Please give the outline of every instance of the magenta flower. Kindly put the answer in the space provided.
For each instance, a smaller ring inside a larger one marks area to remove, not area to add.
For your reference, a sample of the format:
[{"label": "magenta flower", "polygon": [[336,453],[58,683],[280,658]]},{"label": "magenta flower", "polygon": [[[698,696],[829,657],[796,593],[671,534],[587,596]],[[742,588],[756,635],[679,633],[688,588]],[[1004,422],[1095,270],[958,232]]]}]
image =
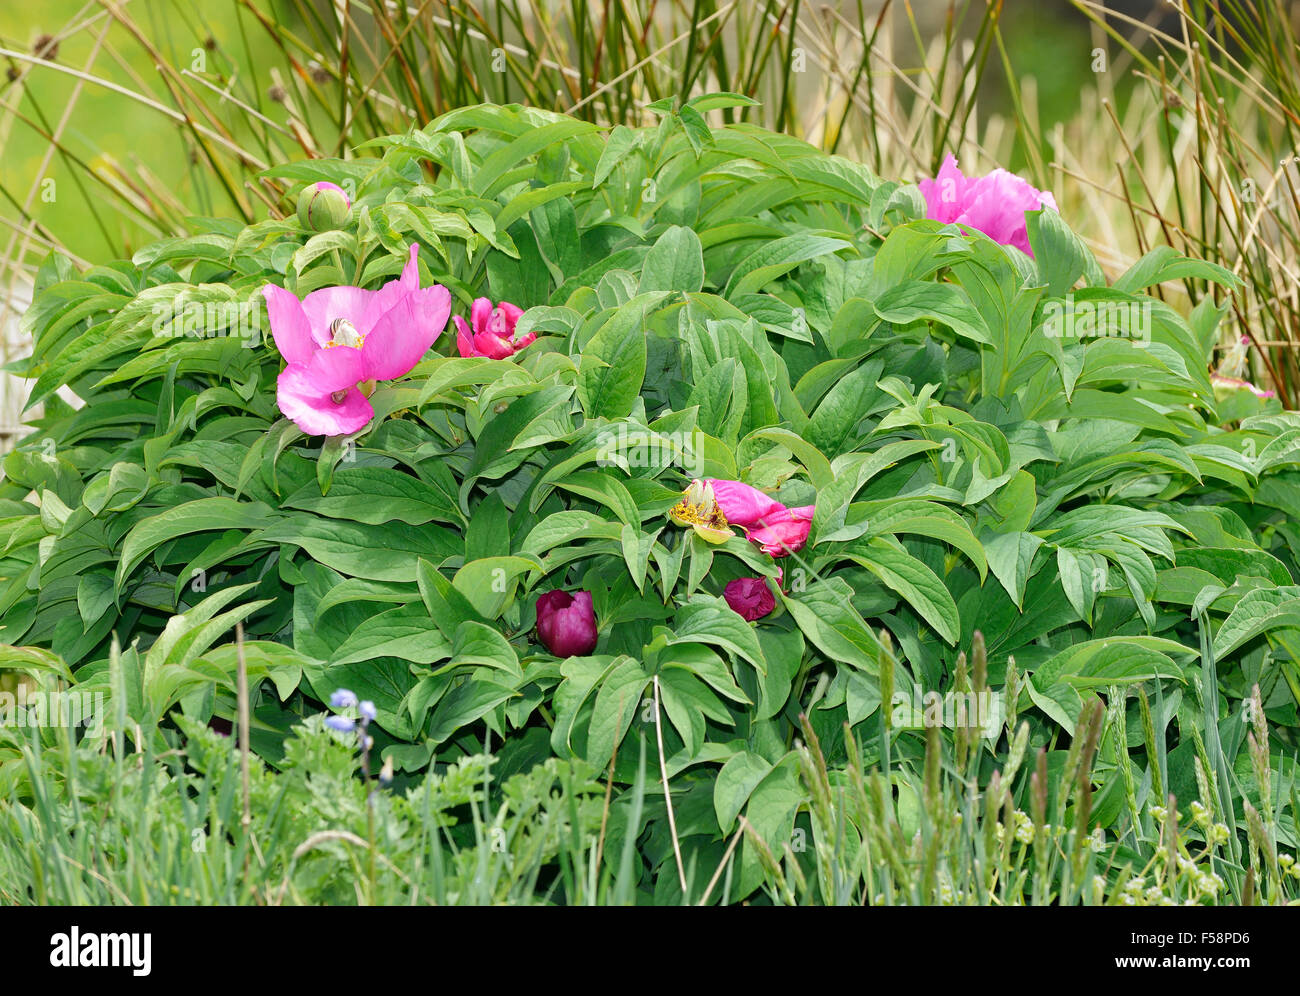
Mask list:
[{"label": "magenta flower", "polygon": [[517,339],[514,334],[518,320],[524,310],[503,300],[495,308],[488,298],[477,298],[471,308],[471,325],[460,316],[455,316],[458,349],[461,357],[483,357],[497,359],[509,358],[536,340],[536,334],[531,332]]},{"label": "magenta flower", "polygon": [[789,508],[757,489],[737,481],[709,479],[703,482],[709,486],[728,524],[739,526],[746,530],[749,539],[761,546],[764,552],[777,558],[803,548],[807,541],[815,506]]},{"label": "magenta flower", "polygon": [[725,586],[724,597],[730,607],[748,621],[754,621],[767,615],[774,610],[775,599],[764,579],[759,577],[746,577],[733,580]]},{"label": "magenta flower", "polygon": [[587,591],[569,592],[553,590],[538,597],[536,609],[538,635],[542,643],[555,656],[564,658],[590,654],[596,645],[598,633],[591,592]]},{"label": "magenta flower", "polygon": [[375,413],[368,399],[377,381],[395,379],[408,373],[431,347],[445,327],[450,311],[450,293],[441,285],[419,288],[418,245],[413,244],[402,275],[374,292],[351,286],[325,287],[310,293],[301,301],[288,290],[271,284],[263,289],[274,340],[287,365],[278,378],[277,405],[307,435],[342,435],[364,428]]},{"label": "magenta flower", "polygon": [[927,203],[927,217],[944,223],[958,223],[981,231],[1000,244],[1015,246],[1029,255],[1034,255],[1028,240],[1025,213],[1045,207],[1058,210],[1051,192],[1039,191],[1021,178],[1000,168],[983,177],[965,177],[958,168],[956,158],[950,154],[945,159],[937,177],[919,181],[919,188]]},{"label": "magenta flower", "polygon": [[774,557],[781,557],[800,550],[805,546],[810,532],[815,505],[783,509],[778,512],[766,516],[757,527],[748,530],[748,538],[759,545],[764,552]]}]

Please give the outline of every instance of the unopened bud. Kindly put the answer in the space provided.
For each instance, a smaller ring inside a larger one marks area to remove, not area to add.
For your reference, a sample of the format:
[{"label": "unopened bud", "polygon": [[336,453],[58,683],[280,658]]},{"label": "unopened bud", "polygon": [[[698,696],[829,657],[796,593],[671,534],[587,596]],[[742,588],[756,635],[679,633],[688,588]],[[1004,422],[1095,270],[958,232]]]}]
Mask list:
[{"label": "unopened bud", "polygon": [[303,190],[298,199],[297,208],[298,218],[305,229],[320,232],[342,228],[347,222],[350,215],[351,202],[344,190],[337,185],[326,181],[322,181],[310,185]]}]

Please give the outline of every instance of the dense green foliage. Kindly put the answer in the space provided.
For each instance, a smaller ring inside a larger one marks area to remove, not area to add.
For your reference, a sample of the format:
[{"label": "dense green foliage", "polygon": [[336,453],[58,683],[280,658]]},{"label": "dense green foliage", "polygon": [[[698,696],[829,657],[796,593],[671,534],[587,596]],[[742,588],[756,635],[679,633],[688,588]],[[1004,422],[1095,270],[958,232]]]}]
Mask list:
[{"label": "dense green foliage", "polygon": [[[1216,403],[1206,366],[1219,315],[1208,298],[1187,319],[1148,292],[1166,279],[1233,280],[1225,270],[1157,249],[1108,287],[1088,250],[1053,211],[1030,215],[1033,257],[926,219],[918,192],[792,139],[740,124],[710,130],[701,113],[740,99],[721,95],[663,111],[659,128],[611,130],[537,110],[483,106],[450,112],[420,131],[369,142],[370,157],[276,166],[279,179],[338,182],[357,194],[349,228],[312,236],[293,217],[250,225],[195,219],[195,236],[157,243],[128,261],[80,272],[58,257],[47,262],[27,321],[37,344],[29,369],[46,412],[3,466],[0,665],[107,701],[105,729],[152,754],[237,707],[235,623],[245,629],[255,752],[298,786],[309,748],[292,732],[343,687],[378,706],[372,769],[393,762],[392,809],[418,812],[434,771],[467,774],[486,749],[498,758],[492,786],[455,796],[496,810],[503,778],[548,764],[543,781],[581,762],[573,799],[607,772],[611,797],[595,824],[569,815],[576,832],[595,835],[613,890],[559,882],[553,898],[630,897],[698,901],[742,824],[751,827],[713,898],[840,901],[1104,899],[1159,853],[1166,796],[1205,808],[1176,832],[1185,849],[1227,828],[1199,857],[1233,900],[1289,894],[1275,847],[1295,850],[1300,681],[1300,529],[1300,418],[1243,392]],[[475,296],[516,302],[539,341],[510,361],[457,358],[452,333],[409,376],[374,392],[375,420],[354,438],[305,438],[275,407],[280,358],[269,338],[259,290],[270,281],[300,293],[346,282],[372,288],[400,271],[409,242],[420,242],[425,279],[449,286],[461,315]],[[807,548],[777,564],[739,536],[712,547],[665,516],[692,477],[739,479],[816,512]],[[601,639],[594,655],[556,660],[533,637],[535,597],[555,587],[593,591]],[[1043,846],[1016,888],[986,879],[1002,810],[1072,832],[1065,859]],[[72,751],[56,733],[0,729],[0,790],[24,808],[47,801],[32,770]],[[928,728],[908,707],[924,692],[985,694],[999,706],[986,730]],[[719,597],[727,581],[780,568],[776,613],[748,624]],[[1087,316],[1123,307],[1142,337],[1089,334]],[[349,825],[319,799],[299,817],[268,834]],[[316,883],[301,898],[339,899],[338,883]],[[75,411],[54,393],[65,385],[86,403]],[[240,334],[253,312],[264,335]]]}]

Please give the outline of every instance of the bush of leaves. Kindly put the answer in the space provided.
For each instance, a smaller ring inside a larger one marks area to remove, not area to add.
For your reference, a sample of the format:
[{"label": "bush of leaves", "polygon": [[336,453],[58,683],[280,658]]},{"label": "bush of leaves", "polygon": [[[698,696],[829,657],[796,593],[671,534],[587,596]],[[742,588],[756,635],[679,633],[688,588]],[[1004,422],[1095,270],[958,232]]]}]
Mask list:
[{"label": "bush of leaves", "polygon": [[[930,749],[983,785],[1007,764],[1018,729],[1030,758],[998,790],[1013,809],[1073,793],[1084,728],[1093,729],[1082,832],[1101,832],[1111,874],[1159,835],[1169,795],[1208,814],[1182,828],[1195,841],[1221,823],[1231,838],[1211,862],[1237,900],[1276,867],[1276,846],[1294,849],[1300,646],[1300,417],[1243,391],[1216,394],[1206,367],[1220,313],[1211,297],[1185,316],[1157,296],[1162,281],[1191,278],[1233,288],[1227,271],[1158,248],[1112,283],[1054,210],[1028,215],[1031,256],[962,227],[929,221],[918,189],[753,125],[709,126],[708,112],[744,99],[720,94],[659,109],[657,128],[612,128],[521,107],[473,106],[362,147],[355,158],[275,166],[275,178],[339,184],[354,201],[342,228],[313,233],[292,212],[251,225],[195,217],[191,232],[82,273],[58,256],[46,262],[27,322],[37,344],[27,369],[44,412],[5,463],[0,496],[0,665],[36,686],[103,695],[105,730],[156,750],[176,724],[237,718],[238,623],[251,690],[252,748],[271,766],[283,764],[286,738],[343,687],[374,705],[372,769],[390,763],[397,787],[490,750],[506,774],[577,757],[609,783],[601,859],[615,868],[633,838],[642,890],[662,900],[696,897],[735,841],[729,898],[777,889],[780,855],[811,869],[828,846],[855,855],[871,838],[857,809],[827,828],[817,819],[860,766],[884,773],[878,813],[909,842],[925,823],[926,695],[974,695],[997,706],[976,728],[948,720]],[[400,273],[416,243],[421,287],[443,284],[462,318],[477,297],[524,308],[516,332],[538,338],[509,359],[459,356],[451,327],[408,375],[373,388],[371,421],[351,435],[307,436],[276,405],[282,360],[263,307],[263,288],[379,287]],[[804,546],[774,557],[740,533],[709,537],[669,516],[693,480],[742,481],[790,508],[814,506]],[[548,591],[590,591],[599,639],[591,653],[557,658],[537,638],[536,600]],[[750,622],[723,597],[728,582],[758,577],[774,607]],[[18,735],[0,728],[0,786],[30,792]],[[1137,315],[1127,334],[1101,334],[1100,314]],[[801,770],[809,735],[817,739],[820,779]],[[646,751],[650,770],[644,803],[631,793]]]}]

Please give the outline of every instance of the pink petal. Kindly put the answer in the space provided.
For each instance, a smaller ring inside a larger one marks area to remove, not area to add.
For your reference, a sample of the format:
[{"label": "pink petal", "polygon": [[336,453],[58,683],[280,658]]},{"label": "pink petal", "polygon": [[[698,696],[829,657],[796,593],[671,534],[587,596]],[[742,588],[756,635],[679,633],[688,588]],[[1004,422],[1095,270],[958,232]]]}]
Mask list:
[{"label": "pink petal", "polygon": [[511,357],[514,353],[515,349],[509,340],[493,334],[485,331],[474,334],[474,346],[478,355],[495,359],[505,359]]},{"label": "pink petal", "polygon": [[400,276],[374,292],[353,286],[324,287],[309,293],[301,304],[312,324],[313,333],[322,344],[331,339],[330,326],[333,321],[340,318],[346,319],[363,335],[368,334],[382,316],[394,307],[402,297],[419,289],[418,244],[410,245],[408,259]]},{"label": "pink petal", "polygon": [[761,519],[785,510],[785,506],[761,491],[737,481],[708,479],[704,482],[712,487],[716,500],[729,524],[747,528],[757,525]]},{"label": "pink petal", "polygon": [[1051,193],[1039,191],[1022,178],[1000,168],[983,177],[966,177],[958,169],[954,158],[949,154],[945,159],[937,177],[920,181],[918,185],[927,203],[927,217],[946,223],[959,223],[982,232],[998,243],[1014,246],[1033,256],[1028,240],[1025,213],[1045,207],[1058,209]]},{"label": "pink petal", "polygon": [[561,657],[589,654],[595,647],[598,637],[598,630],[593,608],[592,594],[588,591],[578,591],[571,594],[561,591],[551,591],[539,597],[536,609],[538,634],[541,641],[554,655]]},{"label": "pink petal", "polygon": [[376,292],[352,286],[332,286],[312,291],[302,300],[302,307],[311,323],[313,336],[322,344],[331,340],[330,326],[333,321],[340,318],[348,321],[363,335],[367,329],[367,309]]},{"label": "pink petal", "polygon": [[458,351],[461,357],[470,358],[478,355],[475,349],[471,331],[464,318],[458,315],[453,317],[457,330],[457,343]]},{"label": "pink petal", "polygon": [[269,320],[274,340],[281,355],[290,363],[307,363],[320,344],[313,338],[311,325],[297,296],[282,287],[269,285],[263,288],[263,294],[267,304]]},{"label": "pink petal", "polygon": [[382,316],[392,309],[406,295],[419,290],[418,244],[413,243],[410,248],[408,259],[399,278],[389,281],[370,296],[363,319],[364,325],[357,326],[364,334],[373,328]]},{"label": "pink petal", "polygon": [[516,326],[519,319],[523,313],[523,309],[515,305],[508,302],[502,301],[497,306],[497,310],[504,319],[509,335],[513,335]]},{"label": "pink petal", "polygon": [[945,158],[937,176],[932,180],[927,179],[920,181],[918,185],[927,203],[927,217],[945,223],[950,223],[956,219],[963,209],[969,181],[958,168],[956,158],[950,153]]},{"label": "pink petal", "polygon": [[475,332],[479,333],[486,330],[490,321],[493,308],[492,302],[486,297],[475,299],[471,307],[471,323]]},{"label": "pink petal", "polygon": [[1038,209],[1040,205],[1039,193],[1024,180],[999,168],[977,182],[975,191],[957,220],[984,233],[1001,244],[1013,245],[1031,255],[1024,212]]},{"label": "pink petal", "polygon": [[376,321],[368,333],[360,350],[365,360],[368,379],[391,380],[407,374],[428,351],[446,326],[451,306],[450,293],[444,286],[436,285],[429,288],[413,291],[400,298],[394,306]]},{"label": "pink petal", "polygon": [[769,614],[775,608],[775,599],[763,578],[755,577],[745,577],[733,580],[724,587],[724,598],[730,607],[748,621],[753,621]]},{"label": "pink petal", "polygon": [[[277,403],[282,413],[309,435],[341,435],[359,431],[373,418],[374,412],[367,398],[355,387],[348,388],[346,398],[340,403],[335,403],[328,392],[322,392],[306,365],[290,364],[279,376],[277,383]],[[324,352],[336,352],[347,348],[338,347]]]},{"label": "pink petal", "polygon": [[810,532],[814,506],[805,506],[792,509],[785,509],[764,518],[759,527],[748,531],[748,539],[759,544],[765,553],[775,557],[781,557],[804,548]]},{"label": "pink petal", "polygon": [[350,388],[369,378],[366,361],[361,349],[345,346],[335,346],[318,350],[304,367],[304,373],[313,389],[324,395]]},{"label": "pink petal", "polygon": [[514,340],[513,347],[515,352],[517,353],[529,345],[536,341],[538,335],[534,332],[530,332],[518,339]]}]

